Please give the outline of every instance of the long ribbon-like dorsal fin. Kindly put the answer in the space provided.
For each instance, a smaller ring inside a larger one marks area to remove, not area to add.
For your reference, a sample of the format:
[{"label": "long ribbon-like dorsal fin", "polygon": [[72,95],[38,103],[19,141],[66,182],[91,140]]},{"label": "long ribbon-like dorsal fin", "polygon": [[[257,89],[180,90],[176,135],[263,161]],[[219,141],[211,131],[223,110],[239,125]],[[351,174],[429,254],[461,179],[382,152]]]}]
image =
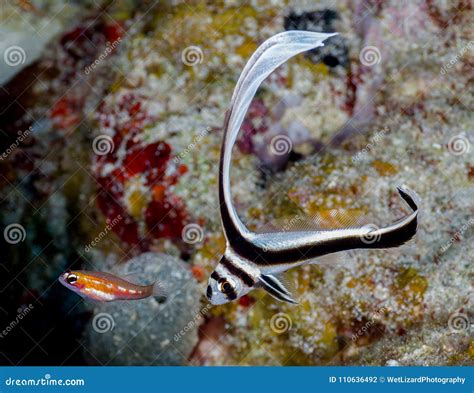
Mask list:
[{"label": "long ribbon-like dorsal fin", "polygon": [[221,153],[219,175],[219,194],[221,217],[225,235],[229,243],[233,244],[247,238],[250,233],[239,218],[233,205],[230,189],[230,169],[232,149],[249,106],[260,84],[278,67],[297,54],[321,46],[326,39],[338,33],[329,34],[304,31],[287,31],[278,34],[268,39],[256,50],[247,63],[238,81],[232,97],[229,109],[226,115],[224,126],[224,135]]}]

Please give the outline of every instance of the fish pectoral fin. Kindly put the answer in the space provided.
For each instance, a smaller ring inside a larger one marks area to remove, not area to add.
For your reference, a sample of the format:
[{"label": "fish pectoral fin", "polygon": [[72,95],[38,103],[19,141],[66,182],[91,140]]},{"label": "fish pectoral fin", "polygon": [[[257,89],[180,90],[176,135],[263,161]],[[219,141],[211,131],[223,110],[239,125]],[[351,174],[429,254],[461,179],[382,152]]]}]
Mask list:
[{"label": "fish pectoral fin", "polygon": [[284,286],[280,279],[273,275],[267,274],[268,275],[262,274],[260,277],[260,283],[263,288],[272,296],[278,300],[294,304],[298,304],[297,300],[294,300],[293,296],[289,290]]}]

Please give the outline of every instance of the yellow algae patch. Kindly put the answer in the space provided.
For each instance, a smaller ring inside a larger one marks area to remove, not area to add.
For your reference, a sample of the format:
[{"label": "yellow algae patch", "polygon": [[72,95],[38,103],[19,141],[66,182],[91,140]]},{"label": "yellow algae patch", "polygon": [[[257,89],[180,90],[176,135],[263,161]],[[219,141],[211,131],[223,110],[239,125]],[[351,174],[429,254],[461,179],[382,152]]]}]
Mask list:
[{"label": "yellow algae patch", "polygon": [[247,212],[247,213],[249,217],[254,219],[258,219],[263,217],[263,211],[260,209],[256,207],[250,207]]},{"label": "yellow algae patch", "polygon": [[375,288],[375,284],[371,275],[365,274],[359,277],[355,278],[354,277],[349,280],[346,285],[348,288],[363,287],[361,288],[373,289]]},{"label": "yellow algae patch", "polygon": [[426,280],[423,276],[419,275],[416,269],[411,267],[406,269],[405,269],[397,276],[395,284],[397,289],[410,290],[414,292],[419,294],[423,294],[426,290],[428,285]]},{"label": "yellow algae patch", "polygon": [[[343,187],[334,185],[329,187],[323,186],[328,176],[336,169],[333,157],[324,157],[315,169],[315,165],[298,166],[294,176],[305,181],[295,186],[289,188],[287,192],[287,199],[293,203],[298,209],[311,216],[318,214],[322,214],[328,216],[333,213],[333,209],[344,208],[350,208],[354,197],[358,195],[367,179],[364,175],[357,179],[357,183],[348,185]],[[341,211],[339,215],[343,220],[353,213],[356,218],[366,211],[363,207],[362,210],[353,210]]]},{"label": "yellow algae patch", "polygon": [[136,219],[141,219],[144,210],[148,203],[150,199],[150,195],[144,189],[139,177],[135,177],[125,183],[125,205],[129,214]]},{"label": "yellow algae patch", "polygon": [[296,57],[296,64],[297,64],[309,69],[312,73],[322,75],[324,76],[329,74],[329,69],[325,64],[321,62],[315,63],[303,55]]},{"label": "yellow algae patch", "polygon": [[257,44],[253,41],[249,39],[247,39],[244,43],[236,48],[236,53],[242,57],[245,58],[249,58],[257,48]]},{"label": "yellow algae patch", "polygon": [[268,217],[276,217],[280,219],[284,219],[286,217],[292,217],[301,213],[301,211],[296,203],[292,199],[284,198],[278,199],[278,198],[271,201],[271,203],[265,203],[263,213]]},{"label": "yellow algae patch", "polygon": [[357,279],[353,278],[352,278],[347,282],[346,286],[349,288],[355,288],[357,284]]},{"label": "yellow algae patch", "polygon": [[166,70],[162,64],[156,63],[154,63],[147,66],[147,72],[159,78],[165,74],[166,72]]},{"label": "yellow algae patch", "polygon": [[321,343],[326,350],[326,356],[332,356],[338,351],[337,334],[337,330],[335,325],[331,321],[327,321],[324,326],[324,329],[317,343]]},{"label": "yellow algae patch", "polygon": [[394,175],[398,172],[398,168],[393,165],[390,163],[382,161],[376,160],[374,161],[373,161],[372,165],[377,171],[381,176],[389,176]]},{"label": "yellow algae patch", "polygon": [[222,32],[222,35],[229,35],[233,34],[246,33],[245,24],[245,19],[248,18],[257,19],[258,15],[257,11],[253,7],[249,6],[245,6],[237,8],[230,8],[228,9],[213,15],[212,17],[212,21],[209,26],[216,31]]},{"label": "yellow algae patch", "polygon": [[301,72],[304,72],[304,69],[308,69],[312,76],[321,76],[323,77],[329,74],[329,68],[324,64],[320,62],[318,63],[314,63],[309,59],[304,56],[304,54],[296,56],[295,60],[291,62],[288,68],[288,72],[286,80],[286,84],[288,88],[292,88],[294,84],[295,79],[301,76]]},{"label": "yellow algae patch", "polygon": [[472,359],[474,359],[474,341],[471,341],[471,342],[468,348],[467,352],[468,356]]},{"label": "yellow algae patch", "polygon": [[201,259],[208,261],[214,264],[217,262],[218,257],[224,253],[225,247],[225,238],[221,232],[217,234],[211,234],[206,237],[206,241],[198,251],[197,256]]},{"label": "yellow algae patch", "polygon": [[[262,321],[266,321],[269,323],[272,314],[268,309],[265,302],[258,302],[253,305],[249,311],[247,320],[249,328],[254,329],[257,331],[261,328]],[[264,335],[267,333],[265,331]]]},{"label": "yellow algae patch", "polygon": [[218,307],[212,307],[209,312],[212,316],[216,317],[220,317],[224,318],[227,322],[232,323],[232,324],[236,322],[238,305],[239,307],[238,301],[234,301],[225,304]]},{"label": "yellow algae patch", "polygon": [[141,217],[143,209],[144,209],[147,203],[147,198],[143,195],[141,191],[137,190],[136,190],[132,192],[131,192],[128,199],[127,204],[128,211],[133,217],[137,219]]},{"label": "yellow algae patch", "polygon": [[[159,41],[162,45],[167,47],[166,52],[174,53],[177,48],[183,49],[191,45],[200,47],[205,52],[211,52],[213,57],[218,56],[225,60],[228,54],[210,44],[224,37],[237,35],[248,38],[237,49],[237,53],[246,59],[255,51],[257,44],[247,34],[246,19],[255,20],[262,19],[262,15],[258,13],[252,6],[234,7],[223,10],[200,2],[191,8],[189,5],[178,5],[160,13],[155,18],[154,24],[161,27],[153,30],[158,32],[167,31],[166,40]],[[176,26],[182,26],[179,29],[172,28]],[[193,71],[191,66],[188,71]],[[268,14],[263,17],[267,18]]]},{"label": "yellow algae patch", "polygon": [[324,225],[324,227],[331,228],[344,228],[348,226],[348,224],[354,224],[365,212],[360,209],[348,209],[341,208],[337,209],[327,209],[319,211],[319,218]]},{"label": "yellow algae patch", "polygon": [[422,304],[424,293],[428,287],[428,283],[427,279],[419,274],[415,269],[410,267],[400,272],[396,278],[393,289],[399,305],[406,308],[407,320],[413,322],[413,318],[417,318],[421,317],[423,313]]},{"label": "yellow algae patch", "polygon": [[281,360],[282,365],[291,366],[305,366],[314,365],[314,360],[308,355],[298,348],[293,348],[289,349],[284,348],[283,354],[285,356]]}]

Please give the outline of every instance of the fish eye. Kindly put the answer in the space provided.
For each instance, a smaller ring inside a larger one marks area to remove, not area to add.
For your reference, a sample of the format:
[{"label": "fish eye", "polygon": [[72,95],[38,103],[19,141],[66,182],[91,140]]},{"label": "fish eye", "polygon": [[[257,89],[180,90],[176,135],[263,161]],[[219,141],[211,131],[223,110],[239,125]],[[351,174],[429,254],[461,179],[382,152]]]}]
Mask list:
[{"label": "fish eye", "polygon": [[78,278],[77,276],[73,274],[69,274],[66,279],[66,280],[68,284],[72,284],[76,283]]},{"label": "fish eye", "polygon": [[222,279],[218,281],[219,286],[218,287],[220,292],[224,293],[228,293],[233,291],[233,285],[226,279]]}]

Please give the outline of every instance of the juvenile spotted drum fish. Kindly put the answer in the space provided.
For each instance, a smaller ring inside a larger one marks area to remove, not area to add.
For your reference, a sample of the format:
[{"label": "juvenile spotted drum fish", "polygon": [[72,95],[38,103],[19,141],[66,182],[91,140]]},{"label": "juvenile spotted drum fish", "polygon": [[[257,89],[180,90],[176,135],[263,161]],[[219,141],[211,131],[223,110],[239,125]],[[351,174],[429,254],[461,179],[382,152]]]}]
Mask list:
[{"label": "juvenile spotted drum fish", "polygon": [[368,226],[329,230],[309,230],[289,232],[257,233],[250,231],[239,218],[233,205],[230,190],[230,175],[231,151],[248,108],[258,88],[265,78],[279,66],[297,54],[323,45],[323,41],[336,34],[327,34],[304,31],[288,31],[276,35],[264,42],[251,57],[244,69],[236,85],[224,123],[224,134],[219,167],[219,196],[221,220],[226,240],[226,251],[208,280],[207,296],[212,304],[223,304],[243,296],[254,288],[261,287],[278,300],[293,303],[297,303],[278,275],[289,269],[309,263],[318,263],[315,258],[334,253],[353,249],[398,247],[412,238],[416,234],[418,209],[415,199],[415,194],[406,188],[398,187],[398,192],[411,209],[412,213],[388,226],[379,228]]},{"label": "juvenile spotted drum fish", "polygon": [[67,271],[58,278],[61,284],[85,298],[103,302],[107,302],[119,300],[136,300],[146,298],[152,296],[166,296],[165,290],[160,282],[156,282],[145,286],[134,284],[112,274],[103,272],[87,271]]}]

